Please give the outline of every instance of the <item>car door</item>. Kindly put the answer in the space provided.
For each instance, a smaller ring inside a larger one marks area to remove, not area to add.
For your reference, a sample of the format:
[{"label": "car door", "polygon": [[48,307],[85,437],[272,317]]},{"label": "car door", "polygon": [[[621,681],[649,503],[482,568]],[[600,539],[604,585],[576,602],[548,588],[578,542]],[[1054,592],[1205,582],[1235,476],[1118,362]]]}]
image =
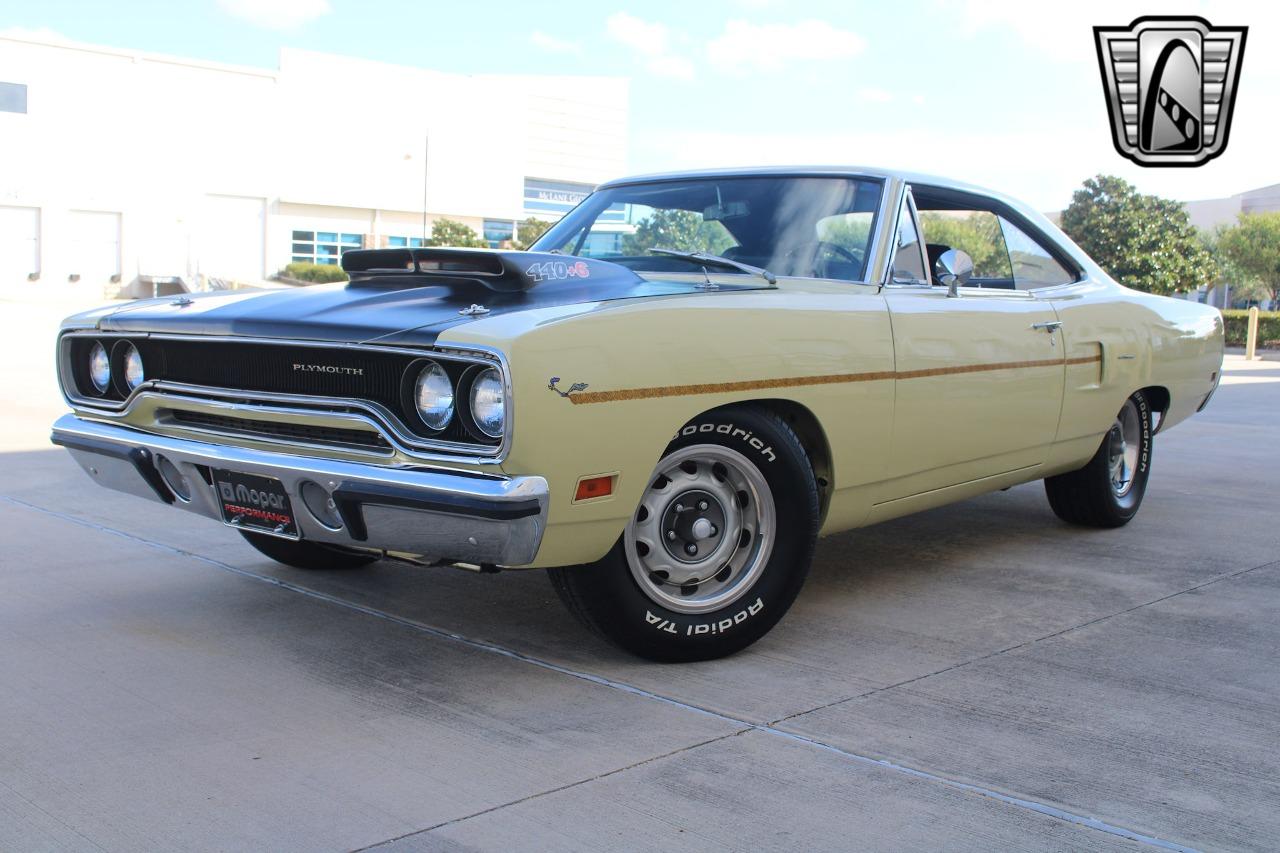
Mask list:
[{"label": "car door", "polygon": [[898,259],[884,290],[892,324],[895,353],[896,393],[888,480],[878,502],[890,501],[1013,472],[1033,470],[1045,461],[1056,436],[1063,397],[1064,357],[1054,306],[1030,292],[1009,287],[968,286],[960,288],[958,297],[949,296],[947,288],[931,284],[926,232],[922,232],[911,191],[905,193],[899,217]]}]

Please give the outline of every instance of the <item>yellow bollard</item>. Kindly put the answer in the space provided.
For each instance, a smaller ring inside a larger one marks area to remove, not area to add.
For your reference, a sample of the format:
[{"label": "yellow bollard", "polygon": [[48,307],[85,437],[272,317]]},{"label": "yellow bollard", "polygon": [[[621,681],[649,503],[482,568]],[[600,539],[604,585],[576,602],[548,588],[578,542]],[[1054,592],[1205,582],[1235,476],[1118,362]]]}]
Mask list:
[{"label": "yellow bollard", "polygon": [[1247,332],[1245,354],[1246,360],[1255,360],[1255,357],[1259,319],[1259,310],[1257,306],[1251,306],[1249,310],[1247,325]]}]

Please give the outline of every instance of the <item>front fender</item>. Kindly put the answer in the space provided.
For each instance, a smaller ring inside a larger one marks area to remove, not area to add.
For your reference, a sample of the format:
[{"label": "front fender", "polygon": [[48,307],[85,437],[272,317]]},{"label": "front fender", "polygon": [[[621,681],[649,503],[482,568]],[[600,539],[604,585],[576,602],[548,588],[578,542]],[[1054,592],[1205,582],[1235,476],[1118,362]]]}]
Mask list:
[{"label": "front fender", "polygon": [[[765,399],[791,400],[813,412],[829,440],[835,490],[827,525],[848,526],[862,512],[859,486],[881,479],[892,414],[892,381],[832,382],[831,377],[893,371],[892,340],[885,303],[873,286],[814,282],[805,287],[626,300],[496,317],[453,329],[446,336],[459,342],[495,347],[506,353],[512,375],[512,448],[502,467],[511,475],[536,473],[548,480],[551,497],[547,531],[533,567],[588,563],[603,557],[622,532],[667,444],[682,426],[704,411],[733,403]],[[613,495],[575,503],[576,484],[583,477],[616,474]]]}]

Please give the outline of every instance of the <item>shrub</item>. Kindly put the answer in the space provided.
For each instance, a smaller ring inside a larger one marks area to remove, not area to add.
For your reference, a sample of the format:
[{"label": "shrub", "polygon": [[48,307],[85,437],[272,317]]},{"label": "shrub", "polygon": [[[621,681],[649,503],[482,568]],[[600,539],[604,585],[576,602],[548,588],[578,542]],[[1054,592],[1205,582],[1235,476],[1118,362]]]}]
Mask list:
[{"label": "shrub", "polygon": [[[1230,346],[1242,346],[1246,344],[1248,318],[1249,311],[1231,309],[1223,311],[1226,341]],[[1276,341],[1280,341],[1280,311],[1260,312],[1257,338],[1258,346],[1274,346]]]},{"label": "shrub", "polygon": [[429,246],[464,248],[488,248],[488,243],[483,239],[471,228],[463,223],[443,218],[432,223],[431,238],[428,242]]},{"label": "shrub", "polygon": [[347,281],[349,276],[337,265],[321,264],[306,262],[295,262],[287,265],[281,273],[286,277],[301,281],[316,283],[323,283]]}]

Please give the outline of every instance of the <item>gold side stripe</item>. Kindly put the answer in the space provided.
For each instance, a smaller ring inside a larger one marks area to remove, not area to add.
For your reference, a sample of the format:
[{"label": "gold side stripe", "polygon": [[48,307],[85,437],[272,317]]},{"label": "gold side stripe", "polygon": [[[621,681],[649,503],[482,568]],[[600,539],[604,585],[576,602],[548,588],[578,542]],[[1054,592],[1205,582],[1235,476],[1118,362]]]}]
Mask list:
[{"label": "gold side stripe", "polygon": [[909,379],[1000,370],[1097,363],[1101,361],[1100,354],[1085,357],[992,363],[902,371],[885,371],[710,383],[575,393],[568,398],[576,405],[608,402],[710,394],[874,381],[889,379]]}]

